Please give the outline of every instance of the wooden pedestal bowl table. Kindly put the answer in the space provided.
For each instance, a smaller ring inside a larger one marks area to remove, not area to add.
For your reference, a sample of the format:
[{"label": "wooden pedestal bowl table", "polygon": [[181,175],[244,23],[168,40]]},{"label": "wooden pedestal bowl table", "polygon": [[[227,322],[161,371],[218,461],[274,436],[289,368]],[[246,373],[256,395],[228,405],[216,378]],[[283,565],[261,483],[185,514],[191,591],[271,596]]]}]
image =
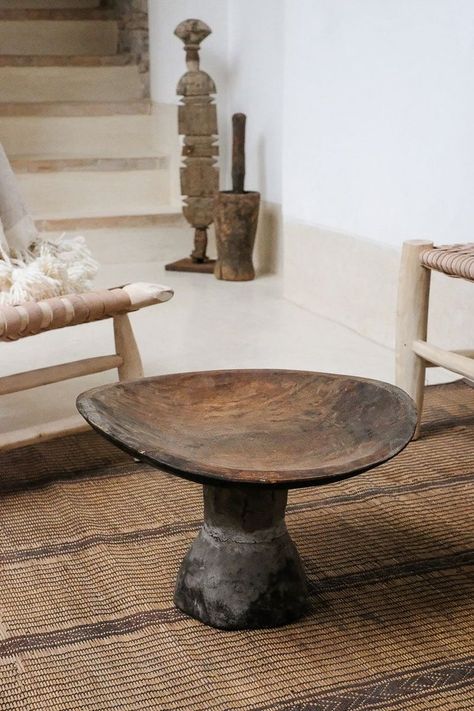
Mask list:
[{"label": "wooden pedestal bowl table", "polygon": [[400,389],[378,381],[320,373],[278,370],[232,370],[168,375],[115,384],[90,390],[78,398],[78,409],[88,422],[100,433],[127,452],[161,470],[204,485],[204,522],[179,569],[174,600],[178,608],[204,623],[221,629],[242,629],[281,625],[297,619],[307,610],[308,590],[302,562],[285,524],[286,499],[290,488],[325,485],[359,474],[387,460],[401,451],[412,437],[417,420],[413,401]]}]

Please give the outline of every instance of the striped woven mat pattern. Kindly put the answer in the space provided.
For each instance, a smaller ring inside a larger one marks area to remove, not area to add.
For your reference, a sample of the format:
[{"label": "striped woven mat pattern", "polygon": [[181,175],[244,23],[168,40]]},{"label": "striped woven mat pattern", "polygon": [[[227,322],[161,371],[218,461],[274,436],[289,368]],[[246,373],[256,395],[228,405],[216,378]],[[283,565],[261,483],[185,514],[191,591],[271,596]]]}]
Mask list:
[{"label": "striped woven mat pattern", "polygon": [[312,589],[311,614],[295,624],[277,629],[228,633],[206,627],[175,610],[172,599],[177,566],[201,524],[201,487],[138,464],[92,432],[4,454],[0,458],[0,711],[91,711],[114,710],[257,711],[466,710],[474,708],[473,569],[474,389],[460,382],[428,388],[423,436],[392,461],[368,473],[339,484],[290,492],[287,524],[304,560]]}]

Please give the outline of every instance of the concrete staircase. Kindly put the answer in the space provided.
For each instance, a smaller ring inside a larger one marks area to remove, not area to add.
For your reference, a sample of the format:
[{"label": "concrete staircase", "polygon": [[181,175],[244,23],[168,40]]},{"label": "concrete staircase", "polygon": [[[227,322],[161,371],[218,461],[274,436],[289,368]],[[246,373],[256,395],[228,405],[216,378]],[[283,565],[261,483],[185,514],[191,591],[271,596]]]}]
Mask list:
[{"label": "concrete staircase", "polygon": [[118,53],[119,27],[114,11],[100,6],[100,0],[0,0],[0,138],[17,174],[28,205],[42,230],[82,229],[153,224],[180,211],[179,199],[176,193],[178,157],[175,143],[175,115],[169,109],[153,107],[148,97],[148,76],[134,55]]}]

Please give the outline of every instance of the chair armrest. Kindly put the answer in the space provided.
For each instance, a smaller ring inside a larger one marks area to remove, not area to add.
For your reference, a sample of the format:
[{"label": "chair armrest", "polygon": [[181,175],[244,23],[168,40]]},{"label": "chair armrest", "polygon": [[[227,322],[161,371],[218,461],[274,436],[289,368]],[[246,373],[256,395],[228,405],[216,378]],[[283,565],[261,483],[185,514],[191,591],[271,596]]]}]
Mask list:
[{"label": "chair armrest", "polygon": [[123,286],[123,290],[128,294],[131,303],[134,309],[138,309],[160,303],[164,303],[172,298],[174,293],[169,287],[155,284],[139,282],[128,284]]},{"label": "chair armrest", "polygon": [[15,340],[49,330],[100,320],[137,310],[141,308],[165,302],[172,298],[173,292],[169,287],[139,282],[108,290],[100,290],[55,297],[38,302],[30,301],[16,306],[0,305],[0,340]]}]

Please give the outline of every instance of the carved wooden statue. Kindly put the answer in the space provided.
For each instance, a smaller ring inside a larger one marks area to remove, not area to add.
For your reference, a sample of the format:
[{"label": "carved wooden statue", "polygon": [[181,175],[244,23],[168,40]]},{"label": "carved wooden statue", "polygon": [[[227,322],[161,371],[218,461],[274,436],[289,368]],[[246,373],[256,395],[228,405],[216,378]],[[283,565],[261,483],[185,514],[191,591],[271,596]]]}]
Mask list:
[{"label": "carved wooden statue", "polygon": [[181,189],[184,199],[183,213],[187,220],[195,229],[194,248],[190,258],[182,259],[166,266],[166,270],[212,273],[214,268],[214,260],[210,260],[206,254],[208,237],[207,230],[213,219],[213,207],[214,197],[218,190],[219,173],[215,158],[218,154],[217,137],[218,132],[216,106],[211,95],[216,93],[215,83],[208,74],[200,69],[199,51],[201,42],[212,32],[209,26],[198,19],[188,19],[178,25],[175,33],[185,44],[187,71],[178,82],[177,93],[183,97],[178,111],[179,131],[184,137],[183,151],[184,161],[181,170]]}]

